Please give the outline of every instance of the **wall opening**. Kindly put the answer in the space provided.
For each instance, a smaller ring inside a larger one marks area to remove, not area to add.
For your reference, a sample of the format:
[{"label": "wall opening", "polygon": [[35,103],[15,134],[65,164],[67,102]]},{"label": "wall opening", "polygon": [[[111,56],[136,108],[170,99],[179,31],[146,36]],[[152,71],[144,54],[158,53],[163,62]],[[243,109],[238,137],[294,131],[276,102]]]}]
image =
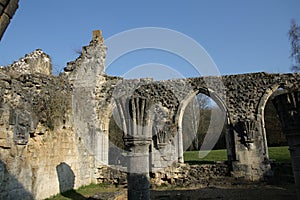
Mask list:
[{"label": "wall opening", "polygon": [[280,120],[275,107],[272,102],[272,96],[267,102],[265,107],[265,111],[264,116],[266,133],[267,143],[268,147],[273,147],[286,146],[288,145],[287,142],[286,138],[282,131],[281,124]]},{"label": "wall opening", "polygon": [[[281,123],[275,107],[272,101],[272,100],[276,96],[284,92],[284,91],[285,90],[280,87],[276,89],[275,89],[267,100],[264,107],[263,112],[263,127],[265,135],[265,140],[266,138],[265,144],[267,149],[266,150],[267,157],[272,161],[278,161],[280,162],[285,161],[289,161],[290,159],[288,149],[288,145],[287,140],[285,136],[282,131]],[[281,152],[281,156],[280,157],[279,152]]]},{"label": "wall opening", "polygon": [[293,175],[290,154],[287,140],[282,130],[282,125],[280,119],[278,115],[275,107],[272,101],[274,97],[285,92],[282,88],[277,88],[270,96],[265,104],[263,115],[263,126],[265,134],[266,142],[265,140],[266,149],[266,153],[270,163],[271,169],[273,173],[273,177],[272,180],[279,183],[288,183],[293,182]]},{"label": "wall opening", "polygon": [[[217,161],[227,161],[227,151],[225,117],[226,119],[226,114],[224,110],[218,104],[214,99],[202,93],[198,93],[193,99],[189,101],[184,111],[182,121],[182,128],[183,150],[187,152],[184,153],[185,162],[193,164],[200,163],[213,163]],[[214,150],[212,151],[209,153],[210,150]]]}]

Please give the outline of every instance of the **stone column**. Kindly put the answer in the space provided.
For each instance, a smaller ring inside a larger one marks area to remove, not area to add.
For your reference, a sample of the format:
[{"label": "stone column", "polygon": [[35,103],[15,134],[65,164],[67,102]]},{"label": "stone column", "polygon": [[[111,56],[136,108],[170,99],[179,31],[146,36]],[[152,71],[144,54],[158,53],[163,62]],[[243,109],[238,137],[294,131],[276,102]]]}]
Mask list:
[{"label": "stone column", "polygon": [[248,180],[255,181],[263,180],[267,176],[271,175],[271,168],[270,164],[266,161],[266,157],[263,153],[263,145],[264,147],[263,141],[260,136],[262,136],[258,128],[260,125],[257,119],[254,117],[249,116],[249,117],[240,118],[235,124],[230,131],[234,131],[235,137],[234,139],[236,144],[235,147],[235,155],[232,155],[232,158],[236,158],[236,160],[233,160],[232,163],[233,176],[238,177],[242,177]]},{"label": "stone column", "polygon": [[145,200],[150,199],[150,194],[149,187],[150,189],[149,164],[149,146],[151,142],[151,138],[145,139],[147,138],[124,138],[124,141],[129,151],[128,156],[127,176],[128,186],[128,200]]},{"label": "stone column", "polygon": [[276,108],[281,121],[283,131],[288,141],[291,157],[292,163],[295,182],[296,186],[297,198],[300,199],[300,91],[295,91],[297,92],[288,93],[276,96],[273,100],[274,104]]},{"label": "stone column", "polygon": [[183,138],[182,131],[182,127],[180,127],[180,129],[178,131],[178,162],[180,163],[184,163],[184,159],[183,152],[184,154],[183,143]]},{"label": "stone column", "polygon": [[128,97],[126,95],[115,99],[119,115],[122,122],[122,128],[124,132],[123,140],[126,147],[127,153],[127,170],[128,192],[128,200],[146,200],[150,199],[150,194],[149,187],[150,189],[149,172],[149,147],[151,143],[152,139],[152,131],[151,118],[149,115],[149,109],[151,100],[143,98],[133,95]]}]

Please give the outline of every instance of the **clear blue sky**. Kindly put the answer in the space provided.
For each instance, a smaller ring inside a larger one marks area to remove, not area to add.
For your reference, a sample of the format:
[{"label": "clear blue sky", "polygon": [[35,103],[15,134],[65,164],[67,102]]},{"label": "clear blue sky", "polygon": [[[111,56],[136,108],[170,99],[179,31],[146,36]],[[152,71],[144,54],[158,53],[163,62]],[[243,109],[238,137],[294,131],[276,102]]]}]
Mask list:
[{"label": "clear blue sky", "polygon": [[[75,60],[78,55],[75,51],[88,44],[91,38],[92,30],[101,29],[105,39],[118,33],[129,29],[143,27],[161,27],[175,30],[185,34],[194,39],[208,52],[218,67],[221,74],[232,74],[263,71],[273,73],[290,72],[290,61],[289,57],[290,49],[287,33],[290,26],[290,21],[293,17],[300,25],[300,0],[253,0],[249,1],[233,0],[195,0],[191,1],[161,0],[142,1],[90,0],[83,1],[69,0],[33,0],[27,1],[21,0],[20,5],[0,44],[0,65],[7,65],[35,49],[40,48],[50,55],[55,68],[63,68],[67,62]],[[127,59],[120,60],[109,73],[113,75],[121,75],[133,67],[147,63],[159,63],[163,65],[180,65],[183,71],[186,63],[164,52],[150,50],[146,52],[136,52],[136,56],[129,54]],[[194,76],[193,72],[186,70],[185,76]]]}]

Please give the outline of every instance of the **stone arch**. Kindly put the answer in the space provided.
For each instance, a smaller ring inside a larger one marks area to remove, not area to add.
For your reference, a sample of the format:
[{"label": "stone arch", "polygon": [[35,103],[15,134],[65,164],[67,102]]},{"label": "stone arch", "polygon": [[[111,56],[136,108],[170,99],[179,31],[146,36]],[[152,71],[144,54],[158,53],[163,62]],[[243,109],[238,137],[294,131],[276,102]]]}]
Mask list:
[{"label": "stone arch", "polygon": [[282,87],[281,84],[275,84],[266,90],[265,94],[264,94],[259,103],[257,109],[257,120],[260,124],[259,128],[259,132],[262,136],[263,140],[263,153],[266,158],[269,159],[269,155],[268,148],[266,131],[265,124],[265,108],[269,99],[278,89]]},{"label": "stone arch", "polygon": [[109,152],[110,144],[109,137],[110,125],[111,117],[113,117],[113,110],[114,110],[116,106],[114,102],[115,101],[111,101],[106,107],[106,109],[103,109],[99,118],[100,120],[100,124],[101,134],[100,134],[98,139],[97,140],[98,143],[97,148],[98,146],[97,152],[99,155],[100,163],[102,163],[106,165],[109,165]]},{"label": "stone arch", "polygon": [[179,106],[177,114],[175,120],[177,122],[178,126],[178,161],[182,163],[183,161],[183,138],[182,127],[183,117],[185,110],[187,106],[196,95],[201,94],[199,93],[204,94],[208,96],[215,101],[215,102],[219,107],[225,114],[225,116],[224,123],[225,123],[227,127],[225,128],[227,129],[226,134],[227,153],[228,157],[233,157],[234,151],[234,144],[230,138],[229,136],[230,132],[228,130],[229,125],[231,124],[230,121],[229,113],[226,105],[224,101],[217,93],[212,90],[208,88],[203,87],[193,91],[183,100],[182,100],[180,105]]}]

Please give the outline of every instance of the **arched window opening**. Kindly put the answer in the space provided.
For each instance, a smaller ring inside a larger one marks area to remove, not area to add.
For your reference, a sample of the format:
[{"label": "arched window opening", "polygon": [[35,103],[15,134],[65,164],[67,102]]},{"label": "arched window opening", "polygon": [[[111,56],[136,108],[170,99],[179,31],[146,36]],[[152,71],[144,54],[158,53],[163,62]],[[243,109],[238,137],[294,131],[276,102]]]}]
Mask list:
[{"label": "arched window opening", "polygon": [[[182,127],[183,147],[186,151],[184,154],[185,162],[193,164],[194,163],[203,163],[221,161],[227,161],[226,131],[225,120],[226,114],[212,98],[204,94],[200,93],[193,98],[188,104],[184,111],[182,123]],[[211,149],[212,151],[208,153]]]},{"label": "arched window opening", "polygon": [[288,145],[287,140],[285,136],[282,131],[281,123],[275,107],[272,101],[273,98],[285,91],[281,88],[278,88],[270,97],[266,103],[264,110],[264,125],[266,136],[266,141],[268,149],[268,156],[272,163],[273,162],[290,162],[290,155],[288,149]]}]

